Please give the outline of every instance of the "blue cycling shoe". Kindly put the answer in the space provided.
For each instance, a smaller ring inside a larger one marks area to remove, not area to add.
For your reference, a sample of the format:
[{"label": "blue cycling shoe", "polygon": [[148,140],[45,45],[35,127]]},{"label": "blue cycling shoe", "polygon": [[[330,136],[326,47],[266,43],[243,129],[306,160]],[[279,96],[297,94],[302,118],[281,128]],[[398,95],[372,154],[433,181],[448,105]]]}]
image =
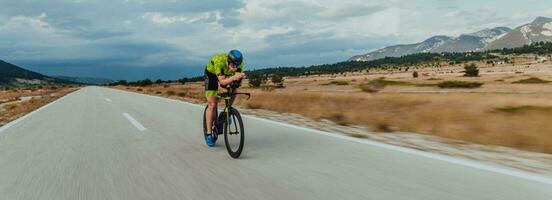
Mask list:
[{"label": "blue cycling shoe", "polygon": [[213,137],[212,134],[208,134],[205,138],[205,139],[207,146],[212,147],[215,145],[215,142]]}]

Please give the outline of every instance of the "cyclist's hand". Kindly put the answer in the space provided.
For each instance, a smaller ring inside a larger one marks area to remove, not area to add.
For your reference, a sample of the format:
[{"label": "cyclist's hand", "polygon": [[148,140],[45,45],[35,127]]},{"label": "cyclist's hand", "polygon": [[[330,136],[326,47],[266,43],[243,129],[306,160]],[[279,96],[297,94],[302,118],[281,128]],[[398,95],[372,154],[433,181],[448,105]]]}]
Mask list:
[{"label": "cyclist's hand", "polygon": [[245,76],[245,74],[243,73],[238,73],[240,74],[236,74],[235,76],[232,76],[236,78],[234,79],[232,80],[240,80],[244,78]]}]

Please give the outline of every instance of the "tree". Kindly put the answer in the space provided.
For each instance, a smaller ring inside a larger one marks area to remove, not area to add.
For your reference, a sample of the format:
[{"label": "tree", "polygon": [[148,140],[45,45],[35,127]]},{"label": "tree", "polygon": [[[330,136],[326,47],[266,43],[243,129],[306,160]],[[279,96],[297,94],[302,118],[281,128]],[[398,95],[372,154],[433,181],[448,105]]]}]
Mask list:
[{"label": "tree", "polygon": [[479,76],[479,70],[475,64],[473,62],[472,64],[468,64],[464,66],[464,71],[465,69],[464,74],[465,72],[464,76],[469,77],[475,77]]},{"label": "tree", "polygon": [[178,81],[182,84],[186,84],[184,83],[188,82],[188,78],[186,77],[183,78]]},{"label": "tree", "polygon": [[277,87],[279,88],[283,88],[284,87],[283,82],[284,81],[283,77],[279,74],[272,74],[271,79],[272,83]]},{"label": "tree", "polygon": [[108,84],[111,86],[123,85],[124,86],[128,85],[127,81],[125,80],[119,80],[119,81]]},{"label": "tree", "polygon": [[140,81],[139,82],[138,80],[137,85],[142,86],[148,86],[153,84],[153,82],[149,79],[145,79]]},{"label": "tree", "polygon": [[250,87],[257,88],[255,87],[260,87],[261,85],[266,83],[267,78],[261,74],[257,73],[252,73],[248,75],[249,83]]},{"label": "tree", "polygon": [[154,82],[157,84],[165,83],[164,82],[164,81],[160,79],[158,79]]}]

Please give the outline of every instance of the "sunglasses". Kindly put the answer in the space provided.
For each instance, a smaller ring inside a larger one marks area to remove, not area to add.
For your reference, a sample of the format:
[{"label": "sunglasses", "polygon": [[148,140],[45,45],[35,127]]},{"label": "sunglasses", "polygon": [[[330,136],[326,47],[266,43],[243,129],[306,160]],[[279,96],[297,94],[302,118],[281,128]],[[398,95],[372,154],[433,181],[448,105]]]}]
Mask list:
[{"label": "sunglasses", "polygon": [[229,67],[232,68],[237,68],[239,65],[240,64],[234,63],[229,63]]}]

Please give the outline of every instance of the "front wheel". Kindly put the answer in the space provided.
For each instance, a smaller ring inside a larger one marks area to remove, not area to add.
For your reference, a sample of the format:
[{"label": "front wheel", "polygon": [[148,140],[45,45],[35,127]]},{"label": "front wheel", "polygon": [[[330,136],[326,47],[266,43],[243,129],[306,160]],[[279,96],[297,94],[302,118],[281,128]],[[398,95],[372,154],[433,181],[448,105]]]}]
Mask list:
[{"label": "front wheel", "polygon": [[224,121],[223,127],[224,136],[226,147],[228,152],[232,158],[237,158],[241,155],[244,145],[244,129],[242,119],[240,113],[236,110],[232,108],[227,115],[228,116]]}]

